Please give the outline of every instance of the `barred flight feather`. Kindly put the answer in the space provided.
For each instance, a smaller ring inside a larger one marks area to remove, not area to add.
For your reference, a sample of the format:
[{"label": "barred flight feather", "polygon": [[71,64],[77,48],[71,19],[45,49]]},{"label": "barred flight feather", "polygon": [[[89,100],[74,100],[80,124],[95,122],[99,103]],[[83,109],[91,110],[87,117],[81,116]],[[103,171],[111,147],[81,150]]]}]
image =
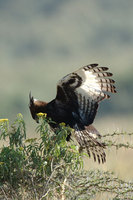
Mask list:
[{"label": "barred flight feather", "polygon": [[100,135],[96,129],[92,126],[91,125],[86,128],[85,130],[81,130],[78,126],[79,125],[75,125],[75,137],[77,140],[80,146],[80,151],[84,149],[86,149],[86,150],[90,158],[91,156],[91,152],[92,154],[95,162],[97,159],[100,164],[101,160],[103,164],[106,160],[106,155],[104,151],[105,147],[106,146],[102,143],[98,141],[98,137],[100,137]]}]

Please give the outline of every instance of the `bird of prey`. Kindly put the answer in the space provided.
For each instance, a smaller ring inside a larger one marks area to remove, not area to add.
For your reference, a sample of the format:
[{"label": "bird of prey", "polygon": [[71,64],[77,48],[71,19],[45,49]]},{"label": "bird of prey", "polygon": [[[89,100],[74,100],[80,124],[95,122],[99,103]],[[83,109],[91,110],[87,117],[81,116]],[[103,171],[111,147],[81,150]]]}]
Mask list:
[{"label": "bird of prey", "polygon": [[[93,122],[96,115],[99,104],[102,100],[107,99],[110,97],[108,93],[116,93],[115,87],[114,85],[115,81],[110,78],[113,74],[107,71],[109,69],[106,67],[99,67],[98,64],[89,64],[65,76],[58,82],[57,87],[57,93],[55,99],[47,103],[46,102],[34,99],[30,93],[30,101],[29,106],[32,117],[35,120],[37,120],[37,113],[47,113],[47,117],[51,118],[57,125],[62,122],[74,129],[74,135],[76,139],[79,144],[79,149],[85,149],[90,157],[92,154],[95,161],[98,160],[98,162],[102,161],[103,164],[106,160],[106,155],[104,151],[105,145],[100,140],[101,136],[99,132],[92,125]],[[71,136],[70,135],[67,138],[69,141]],[[51,124],[50,124],[52,126],[56,126]]]}]

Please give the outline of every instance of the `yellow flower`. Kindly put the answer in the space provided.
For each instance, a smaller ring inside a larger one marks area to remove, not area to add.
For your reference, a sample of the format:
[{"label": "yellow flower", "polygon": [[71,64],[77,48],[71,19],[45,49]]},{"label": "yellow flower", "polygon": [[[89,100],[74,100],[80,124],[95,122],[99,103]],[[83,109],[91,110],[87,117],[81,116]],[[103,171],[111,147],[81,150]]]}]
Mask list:
[{"label": "yellow flower", "polygon": [[20,113],[18,113],[17,116],[19,118],[23,118],[23,115]]},{"label": "yellow flower", "polygon": [[23,147],[19,147],[19,150],[22,151],[25,149]]},{"label": "yellow flower", "polygon": [[47,117],[47,113],[41,113],[41,112],[37,114],[38,117],[42,117],[46,118]]},{"label": "yellow flower", "polygon": [[63,122],[58,125],[62,126],[66,126],[67,125]]},{"label": "yellow flower", "polygon": [[7,119],[0,119],[0,123],[6,122],[10,120]]}]

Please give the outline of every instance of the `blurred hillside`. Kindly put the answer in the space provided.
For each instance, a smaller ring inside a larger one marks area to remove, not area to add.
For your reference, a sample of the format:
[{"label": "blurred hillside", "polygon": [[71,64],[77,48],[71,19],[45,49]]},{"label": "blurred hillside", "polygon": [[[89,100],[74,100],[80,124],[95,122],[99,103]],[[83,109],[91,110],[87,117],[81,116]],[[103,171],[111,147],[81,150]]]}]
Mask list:
[{"label": "blurred hillside", "polygon": [[[113,72],[116,83],[118,94],[112,96],[111,100],[102,103],[97,119],[109,115],[113,116],[112,123],[114,123],[117,116],[122,116],[124,120],[130,121],[133,113],[133,104],[131,99],[133,98],[133,22],[133,1],[127,0],[119,0],[115,1],[103,0],[99,1],[93,0],[74,1],[52,0],[39,1],[33,0],[25,0],[21,1],[15,0],[0,0],[0,106],[0,118],[5,117],[11,119],[15,117],[18,112],[21,112],[27,120],[27,123],[31,123],[31,119],[28,108],[28,95],[30,90],[36,98],[48,101],[55,97],[56,91],[56,82],[65,75],[84,65],[91,63],[99,63],[100,65],[109,67],[111,72]],[[122,122],[120,121],[121,128],[125,128]]]}]

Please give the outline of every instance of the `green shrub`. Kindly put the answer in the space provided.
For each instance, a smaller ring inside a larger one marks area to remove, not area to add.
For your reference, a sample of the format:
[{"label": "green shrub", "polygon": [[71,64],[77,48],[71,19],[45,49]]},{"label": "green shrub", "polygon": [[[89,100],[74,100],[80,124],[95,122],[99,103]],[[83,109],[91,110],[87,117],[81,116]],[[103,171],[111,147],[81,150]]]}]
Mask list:
[{"label": "green shrub", "polygon": [[35,138],[26,139],[26,133],[24,120],[22,115],[18,114],[17,118],[11,126],[11,130],[9,129],[9,125],[8,121],[1,120],[0,124],[1,134],[1,139],[8,141],[9,145],[1,147],[0,158],[0,182],[2,186],[6,183],[10,184],[14,189],[18,188],[18,184],[22,183],[23,184],[29,184],[27,180],[30,179],[35,182],[39,180],[38,184],[44,184],[48,185],[48,180],[50,181],[50,177],[54,175],[54,176],[58,174],[59,182],[62,182],[64,177],[65,176],[70,173],[78,170],[82,168],[83,162],[81,156],[75,146],[67,143],[66,140],[67,134],[72,131],[70,127],[65,127],[64,123],[60,124],[60,128],[56,129],[56,134],[50,130],[48,122],[53,123],[49,118],[48,121],[45,117],[41,116],[39,119],[40,122],[37,128],[37,132],[41,135],[39,139]]},{"label": "green shrub", "polygon": [[[54,123],[43,114],[39,114],[39,124],[36,130],[38,134],[40,134],[39,138],[26,138],[26,132],[25,123],[21,114],[18,114],[14,123],[10,127],[7,119],[0,120],[0,139],[7,142],[1,147],[0,154],[0,199],[49,199],[74,200],[95,199],[96,195],[101,192],[106,193],[110,193],[112,199],[133,199],[133,182],[129,182],[123,181],[116,177],[110,172],[104,172],[97,170],[85,171],[83,168],[83,154],[81,155],[78,151],[77,147],[72,142],[66,142],[66,138],[69,133],[73,131],[70,127],[65,126],[65,124],[61,123],[59,128],[54,132],[50,128],[48,123]],[[114,146],[117,148],[125,147],[126,148],[132,148],[131,144],[117,144],[109,139],[110,135],[106,134],[105,137],[106,146],[110,147]],[[125,133],[118,134],[113,132],[112,137],[118,135],[122,135]]]}]

